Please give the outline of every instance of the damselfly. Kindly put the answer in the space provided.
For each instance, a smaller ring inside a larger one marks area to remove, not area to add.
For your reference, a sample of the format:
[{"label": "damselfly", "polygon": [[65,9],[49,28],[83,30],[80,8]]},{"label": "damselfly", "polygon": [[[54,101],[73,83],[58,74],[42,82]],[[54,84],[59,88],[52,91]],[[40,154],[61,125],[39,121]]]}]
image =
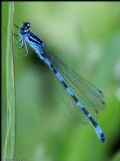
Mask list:
[{"label": "damselfly", "polygon": [[67,67],[56,55],[47,51],[45,46],[43,42],[34,34],[29,30],[30,26],[30,22],[24,22],[20,28],[16,25],[14,26],[18,28],[19,34],[19,42],[22,45],[18,48],[22,48],[25,47],[28,55],[27,43],[28,44],[35,50],[35,51],[39,58],[43,60],[45,63],[51,70],[54,74],[58,81],[60,85],[63,89],[65,94],[69,99],[72,105],[72,110],[75,115],[82,121],[86,121],[91,123],[99,139],[103,142],[105,141],[105,137],[100,127],[93,118],[93,113],[97,114],[99,109],[103,107],[105,104],[103,98],[104,100],[103,92],[98,89],[90,83],[80,76],[78,75]]}]

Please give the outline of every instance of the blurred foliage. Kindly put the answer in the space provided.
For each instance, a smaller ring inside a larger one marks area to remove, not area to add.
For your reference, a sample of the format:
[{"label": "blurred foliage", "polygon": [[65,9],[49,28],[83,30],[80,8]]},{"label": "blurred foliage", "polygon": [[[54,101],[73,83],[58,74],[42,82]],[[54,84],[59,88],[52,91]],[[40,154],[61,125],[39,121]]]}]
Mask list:
[{"label": "blurred foliage", "polygon": [[[43,40],[48,49],[56,54],[69,66],[75,71],[100,88],[104,93],[106,101],[106,109],[101,112],[97,120],[105,133],[107,139],[104,144],[99,141],[90,125],[84,126],[71,117],[62,100],[53,75],[48,69],[46,65],[38,58],[33,50],[29,47],[29,56],[25,57],[18,57],[26,53],[25,49],[19,50],[15,47],[14,51],[15,57],[16,98],[16,150],[16,158],[24,158],[29,161],[92,161],[116,161],[120,160],[120,3],[118,2],[84,2],[16,2],[15,7],[15,23],[19,26],[25,21],[29,21],[31,24],[31,30],[38,35],[41,40]],[[6,49],[6,30],[8,14],[8,2],[2,2],[2,130],[2,148],[4,148],[4,144],[6,132],[6,69],[5,65]]]}]

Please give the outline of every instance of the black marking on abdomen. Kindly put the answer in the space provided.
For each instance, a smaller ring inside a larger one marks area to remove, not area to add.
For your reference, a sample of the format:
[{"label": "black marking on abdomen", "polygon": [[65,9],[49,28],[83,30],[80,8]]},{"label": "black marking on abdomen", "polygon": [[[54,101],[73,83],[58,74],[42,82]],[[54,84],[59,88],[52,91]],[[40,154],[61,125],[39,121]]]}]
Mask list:
[{"label": "black marking on abdomen", "polygon": [[97,128],[97,124],[95,120],[91,117],[89,117],[89,119],[95,128],[96,126]]},{"label": "black marking on abdomen", "polygon": [[76,104],[78,101],[78,100],[76,96],[74,95],[72,96]]},{"label": "black marking on abdomen", "polygon": [[81,109],[86,116],[90,115],[89,114],[89,113],[84,107]]},{"label": "black marking on abdomen", "polygon": [[56,75],[57,71],[53,66],[52,63],[50,66],[51,66],[52,71],[53,71]]},{"label": "black marking on abdomen", "polygon": [[45,58],[46,58],[44,54],[45,53],[41,53],[42,57]]},{"label": "black marking on abdomen", "polygon": [[67,85],[64,81],[60,82],[62,83],[65,89],[69,87]]}]

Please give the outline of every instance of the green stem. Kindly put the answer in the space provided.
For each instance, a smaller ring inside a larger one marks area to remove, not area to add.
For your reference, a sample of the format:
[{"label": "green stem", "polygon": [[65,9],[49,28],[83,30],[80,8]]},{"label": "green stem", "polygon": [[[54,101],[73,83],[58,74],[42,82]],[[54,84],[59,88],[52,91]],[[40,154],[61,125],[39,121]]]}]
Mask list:
[{"label": "green stem", "polygon": [[15,95],[14,72],[14,66],[13,49],[13,37],[12,40],[12,46],[11,43],[11,31],[13,31],[14,12],[14,2],[9,2],[8,11],[8,19],[7,34],[7,38],[6,55],[6,80],[7,98],[7,126],[6,135],[5,144],[4,159],[14,159],[15,153]]}]

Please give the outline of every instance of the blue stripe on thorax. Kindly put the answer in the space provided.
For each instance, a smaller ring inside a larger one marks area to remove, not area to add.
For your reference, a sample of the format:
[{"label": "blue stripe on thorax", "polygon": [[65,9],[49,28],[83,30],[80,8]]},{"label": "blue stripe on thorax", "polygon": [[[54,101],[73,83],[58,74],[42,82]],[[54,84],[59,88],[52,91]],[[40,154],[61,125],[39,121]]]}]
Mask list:
[{"label": "blue stripe on thorax", "polygon": [[43,42],[43,41],[39,39],[36,35],[31,32],[29,32],[29,37],[30,39],[38,44],[42,44]]}]

